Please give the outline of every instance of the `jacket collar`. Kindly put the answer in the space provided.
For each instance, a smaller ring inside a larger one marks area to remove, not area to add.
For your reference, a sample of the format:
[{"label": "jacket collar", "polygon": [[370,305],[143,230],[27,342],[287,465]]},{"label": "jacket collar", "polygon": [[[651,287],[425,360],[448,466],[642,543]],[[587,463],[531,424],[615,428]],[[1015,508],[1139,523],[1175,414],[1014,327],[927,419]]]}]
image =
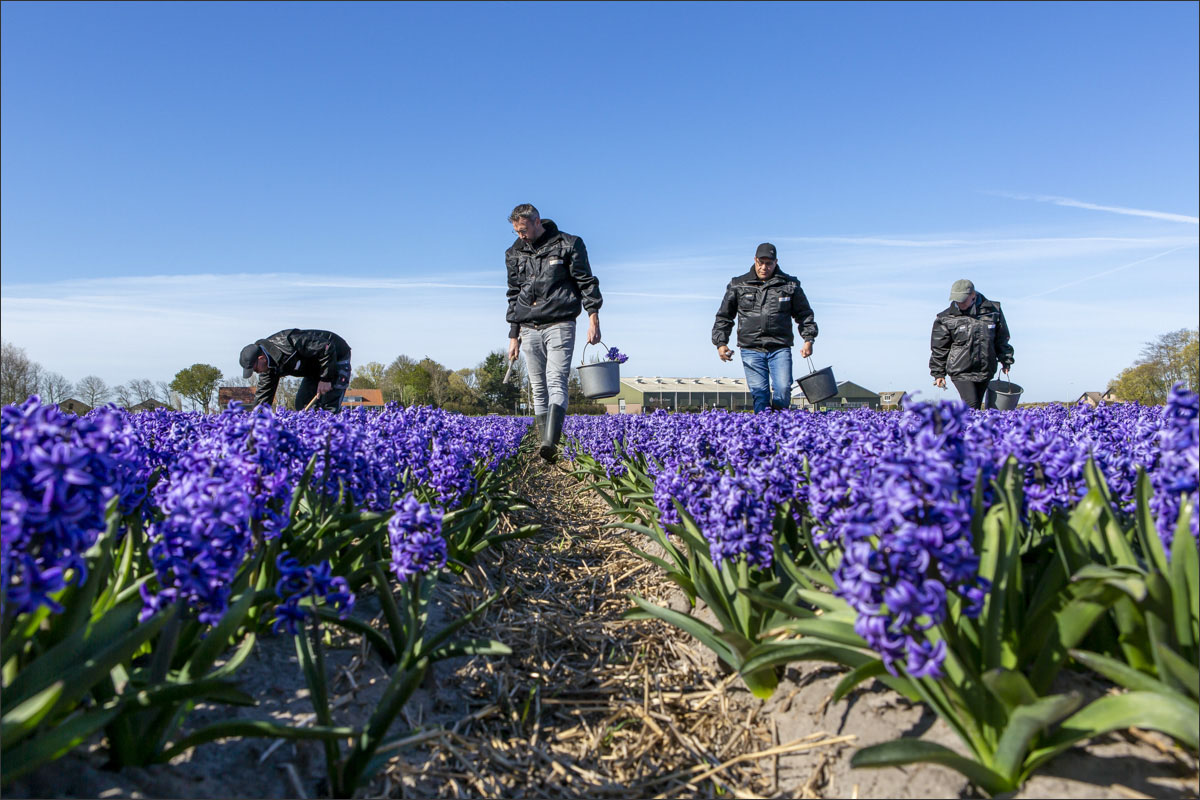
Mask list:
[{"label": "jacket collar", "polygon": [[963,311],[956,302],[950,302],[949,306],[947,310],[951,315],[958,316],[966,316],[977,317],[984,304],[988,302],[986,298],[981,294],[976,291],[976,299],[972,306]]},{"label": "jacket collar", "polygon": [[746,274],[742,276],[743,282],[764,285],[773,285],[779,282],[785,282],[790,279],[790,276],[783,272],[777,267],[771,277],[765,280],[759,279],[753,267],[751,267]]},{"label": "jacket collar", "polygon": [[515,243],[515,248],[532,252],[536,252],[555,238],[560,232],[553,220],[547,219],[543,219],[544,232],[540,237],[532,242],[527,242],[518,238]]}]

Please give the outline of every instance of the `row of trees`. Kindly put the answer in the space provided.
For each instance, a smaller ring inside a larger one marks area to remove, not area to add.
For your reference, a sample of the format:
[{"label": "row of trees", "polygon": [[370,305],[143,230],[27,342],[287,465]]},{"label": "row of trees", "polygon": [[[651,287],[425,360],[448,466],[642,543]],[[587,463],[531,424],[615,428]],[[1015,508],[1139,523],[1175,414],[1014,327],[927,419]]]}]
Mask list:
[{"label": "row of trees", "polygon": [[[429,357],[418,360],[402,354],[386,366],[378,362],[370,362],[357,368],[350,388],[381,390],[385,402],[395,402],[405,405],[429,405],[466,414],[526,414],[531,406],[527,373],[522,359],[517,359],[508,383],[504,379],[509,367],[505,353],[499,350],[489,353],[477,366],[451,370]],[[569,405],[573,413],[604,413],[604,408],[583,396],[577,373],[572,369],[569,385]]]},{"label": "row of trees", "polygon": [[1134,364],[1124,370],[1109,384],[1108,389],[1122,401],[1138,402],[1144,405],[1157,405],[1165,402],[1173,385],[1182,381],[1192,391],[1200,391],[1200,329],[1180,329],[1162,335],[1155,340],[1146,344]]},{"label": "row of trees", "polygon": [[[384,401],[410,405],[429,405],[466,414],[529,414],[528,378],[521,358],[517,361],[508,382],[503,381],[509,364],[503,351],[494,351],[474,367],[451,370],[429,357],[418,360],[402,354],[386,366],[376,361],[357,367],[350,388],[381,390]],[[191,410],[215,411],[219,386],[250,386],[254,381],[242,379],[240,373],[226,377],[218,367],[200,362],[180,370],[170,382],[136,379],[112,387],[98,376],[90,375],[75,383],[31,360],[21,347],[4,341],[0,369],[0,404],[20,403],[33,393],[55,404],[73,398],[93,407],[112,402],[127,408],[150,400],[181,410],[186,402]],[[574,413],[603,413],[603,407],[584,398],[574,370],[569,385],[569,405]],[[291,407],[299,387],[299,378],[284,378],[278,386],[274,405]]]},{"label": "row of trees", "polygon": [[74,383],[59,373],[46,369],[28,357],[24,349],[8,342],[2,342],[0,356],[0,404],[6,405],[23,402],[29,395],[36,394],[48,402],[59,403],[73,398],[94,407],[111,401],[126,407],[149,401],[155,401],[178,408],[179,400],[167,382],[136,379],[112,387],[98,376],[89,375]]}]

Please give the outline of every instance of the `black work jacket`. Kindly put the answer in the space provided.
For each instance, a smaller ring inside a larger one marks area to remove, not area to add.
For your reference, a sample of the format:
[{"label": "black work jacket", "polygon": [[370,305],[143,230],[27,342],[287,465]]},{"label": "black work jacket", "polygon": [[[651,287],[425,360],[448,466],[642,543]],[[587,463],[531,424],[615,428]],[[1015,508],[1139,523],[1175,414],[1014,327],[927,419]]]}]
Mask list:
[{"label": "black work jacket", "polygon": [[1009,343],[1010,333],[999,303],[988,300],[977,292],[975,303],[964,312],[953,302],[936,316],[931,333],[931,354],[929,366],[933,378],[949,377],[953,380],[976,381],[989,380],[996,373],[997,361],[1007,367],[1013,364],[1014,349]]},{"label": "black work jacket", "polygon": [[259,374],[254,404],[273,403],[279,380],[283,376],[311,377],[321,381],[334,382],[338,374],[337,363],[351,358],[351,348],[341,337],[334,333],[322,330],[286,329],[256,342],[266,354],[269,362],[267,371]]},{"label": "black work jacket", "polygon": [[603,302],[597,278],[592,274],[585,245],[581,238],[560,231],[552,220],[542,220],[546,232],[533,243],[518,239],[505,253],[507,276],[507,308],[506,321],[510,323],[509,336],[516,339],[521,323],[546,324],[573,320],[585,309],[589,314],[599,310]]},{"label": "black work jacket", "polygon": [[736,315],[738,346],[742,348],[772,350],[794,345],[794,338],[791,324],[793,320],[800,326],[800,334],[805,341],[814,341],[818,334],[813,311],[798,280],[777,268],[770,278],[761,281],[752,267],[747,273],[733,278],[727,286],[712,329],[712,343],[718,346],[727,345]]}]

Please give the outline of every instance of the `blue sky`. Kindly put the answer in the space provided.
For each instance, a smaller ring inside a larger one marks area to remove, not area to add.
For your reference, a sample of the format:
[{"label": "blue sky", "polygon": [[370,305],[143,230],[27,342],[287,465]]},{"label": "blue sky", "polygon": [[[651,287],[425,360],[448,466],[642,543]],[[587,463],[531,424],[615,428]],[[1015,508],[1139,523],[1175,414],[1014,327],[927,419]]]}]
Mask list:
[{"label": "blue sky", "polygon": [[163,380],[198,360],[234,372],[241,345],[285,327],[332,328],[350,340],[357,363],[427,355],[453,368],[471,366],[505,343],[503,251],[513,239],[505,217],[514,204],[527,201],[586,242],[605,297],[601,318],[605,341],[631,355],[624,374],[742,376],[740,363],[722,364],[709,341],[714,312],[728,278],[747,269],[758,241],[774,241],[784,270],[801,278],[821,328],[813,360],[869,388],[933,392],[927,368],[929,328],[954,279],[967,277],[1005,308],[1017,352],[1013,376],[1031,400],[1069,399],[1104,386],[1158,334],[1199,324],[1198,244],[1200,123],[1196,3],[810,4],[464,4],[8,3],[0,11],[0,330],[44,366],[75,380],[94,373],[114,384],[141,377]]}]

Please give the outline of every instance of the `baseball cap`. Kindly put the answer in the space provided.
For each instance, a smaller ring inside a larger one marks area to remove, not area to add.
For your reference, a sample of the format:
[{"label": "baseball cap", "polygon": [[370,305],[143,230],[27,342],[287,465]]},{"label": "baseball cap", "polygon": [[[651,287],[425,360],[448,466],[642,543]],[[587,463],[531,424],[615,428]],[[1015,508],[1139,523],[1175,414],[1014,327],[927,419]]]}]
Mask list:
[{"label": "baseball cap", "polygon": [[777,254],[776,247],[770,243],[762,243],[756,248],[755,258],[764,258],[777,259]]},{"label": "baseball cap", "polygon": [[248,378],[254,373],[253,366],[260,353],[260,348],[258,344],[252,343],[244,347],[241,351],[239,359],[239,363],[243,368],[243,378]]},{"label": "baseball cap", "polygon": [[952,302],[962,302],[968,299],[975,290],[973,282],[965,279],[961,279],[954,282],[951,289],[949,300]]}]

